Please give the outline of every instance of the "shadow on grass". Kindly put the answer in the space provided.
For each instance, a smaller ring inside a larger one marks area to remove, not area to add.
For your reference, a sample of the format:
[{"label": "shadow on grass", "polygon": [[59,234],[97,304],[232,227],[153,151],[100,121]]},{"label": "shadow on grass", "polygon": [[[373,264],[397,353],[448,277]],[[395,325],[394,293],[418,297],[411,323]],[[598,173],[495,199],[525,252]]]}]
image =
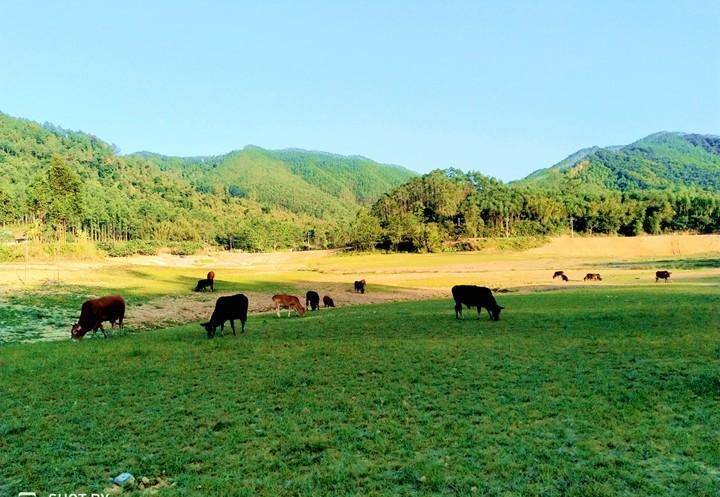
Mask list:
[{"label": "shadow on grass", "polygon": [[697,269],[720,268],[720,257],[718,258],[691,258],[669,259],[647,260],[635,261],[611,262],[605,265],[610,268],[627,269],[646,269],[650,270],[671,269]]}]

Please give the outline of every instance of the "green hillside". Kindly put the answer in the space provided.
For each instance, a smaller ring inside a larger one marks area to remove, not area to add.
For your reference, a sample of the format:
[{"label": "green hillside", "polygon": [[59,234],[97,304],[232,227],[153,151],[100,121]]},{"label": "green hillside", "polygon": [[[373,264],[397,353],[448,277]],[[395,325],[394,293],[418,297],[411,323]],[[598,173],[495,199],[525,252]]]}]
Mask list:
[{"label": "green hillside", "polygon": [[549,186],[558,186],[565,180],[571,179],[587,186],[594,186],[605,189],[625,191],[658,189],[665,190],[673,190],[683,187],[694,187],[710,190],[720,190],[720,137],[709,135],[661,132],[649,136],[623,147],[591,148],[580,150],[552,167],[534,172],[526,178],[525,182]]},{"label": "green hillside", "polygon": [[380,164],[368,159],[297,150],[270,151],[251,146],[222,156],[185,158],[164,156],[145,152],[121,156],[115,147],[91,135],[0,114],[0,224],[34,224],[33,237],[82,236],[103,240],[215,241],[223,243],[231,238],[236,246],[252,250],[298,246],[303,243],[324,246],[344,243],[347,223],[361,207],[369,205],[381,195],[414,175],[411,171],[395,166]]}]

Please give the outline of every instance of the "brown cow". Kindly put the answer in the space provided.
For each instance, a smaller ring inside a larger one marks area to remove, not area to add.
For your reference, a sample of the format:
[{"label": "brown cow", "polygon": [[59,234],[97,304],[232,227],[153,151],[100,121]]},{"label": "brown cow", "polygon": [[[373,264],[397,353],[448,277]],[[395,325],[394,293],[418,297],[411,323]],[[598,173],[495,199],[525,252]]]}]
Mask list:
[{"label": "brown cow", "polygon": [[585,277],[584,276],[584,281],[602,281],[601,275],[598,273],[587,273]]},{"label": "brown cow", "polygon": [[354,290],[356,293],[360,293],[364,294],[365,292],[366,282],[363,278],[362,280],[356,281],[354,283]]},{"label": "brown cow", "polygon": [[560,270],[559,271],[555,271],[553,275],[553,279],[558,278],[556,277],[561,277],[565,274],[564,271]]},{"label": "brown cow", "polygon": [[273,295],[272,299],[276,306],[276,312],[278,317],[280,317],[280,308],[288,309],[288,317],[293,310],[297,311],[301,318],[305,313],[306,309],[302,305],[298,297],[285,294]]},{"label": "brown cow", "polygon": [[207,278],[205,278],[209,280],[213,280],[215,279],[215,275],[214,271],[209,271],[207,274]]},{"label": "brown cow", "polygon": [[329,307],[333,307],[334,309],[335,305],[334,302],[332,298],[328,296],[323,296],[323,303],[326,308]]},{"label": "brown cow", "polygon": [[74,324],[71,329],[71,338],[76,339],[82,339],[87,332],[92,331],[96,333],[98,329],[102,331],[103,335],[107,337],[106,333],[102,326],[102,322],[107,321],[111,323],[112,328],[117,320],[119,328],[123,328],[123,323],[125,312],[125,302],[122,296],[115,296],[107,296],[89,300],[83,303],[80,316],[77,323]]},{"label": "brown cow", "polygon": [[662,279],[667,283],[671,275],[671,272],[665,270],[661,270],[656,272],[656,283],[661,279]]},{"label": "brown cow", "polygon": [[569,280],[569,279],[565,274],[561,274],[560,277],[563,282],[568,282]]}]

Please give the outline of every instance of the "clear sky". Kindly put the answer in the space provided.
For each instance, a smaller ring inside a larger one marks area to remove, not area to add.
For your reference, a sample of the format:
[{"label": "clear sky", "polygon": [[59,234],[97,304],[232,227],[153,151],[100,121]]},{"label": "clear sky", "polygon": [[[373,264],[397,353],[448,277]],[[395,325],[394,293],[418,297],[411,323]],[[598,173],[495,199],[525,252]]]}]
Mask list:
[{"label": "clear sky", "polygon": [[509,181],[551,164],[584,146],[624,144],[656,131],[667,130],[720,134],[720,3],[716,1],[467,1],[336,1],[240,2],[157,0],[105,2],[0,0],[0,112],[89,132],[118,145],[123,153],[145,150],[174,155],[221,154],[250,143],[269,148],[295,147],[366,156],[423,172],[447,166],[478,170]]}]

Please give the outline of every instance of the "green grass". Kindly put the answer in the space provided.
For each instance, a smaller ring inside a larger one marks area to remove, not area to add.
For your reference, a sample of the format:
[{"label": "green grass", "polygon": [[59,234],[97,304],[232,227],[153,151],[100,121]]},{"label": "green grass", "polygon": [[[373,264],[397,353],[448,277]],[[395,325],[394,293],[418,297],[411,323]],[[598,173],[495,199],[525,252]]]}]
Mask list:
[{"label": "green grass", "polygon": [[449,300],[339,308],[290,319],[267,314],[250,317],[247,335],[206,340],[198,324],[107,339],[8,345],[0,348],[0,496],[21,491],[104,491],[109,477],[124,471],[153,478],[163,475],[176,486],[159,491],[159,495],[207,496],[212,495],[370,495],[607,496],[612,495],[717,496],[720,491],[720,291],[717,286],[695,287],[679,284],[497,296],[506,309],[499,323],[467,311],[465,321],[455,321]]}]

